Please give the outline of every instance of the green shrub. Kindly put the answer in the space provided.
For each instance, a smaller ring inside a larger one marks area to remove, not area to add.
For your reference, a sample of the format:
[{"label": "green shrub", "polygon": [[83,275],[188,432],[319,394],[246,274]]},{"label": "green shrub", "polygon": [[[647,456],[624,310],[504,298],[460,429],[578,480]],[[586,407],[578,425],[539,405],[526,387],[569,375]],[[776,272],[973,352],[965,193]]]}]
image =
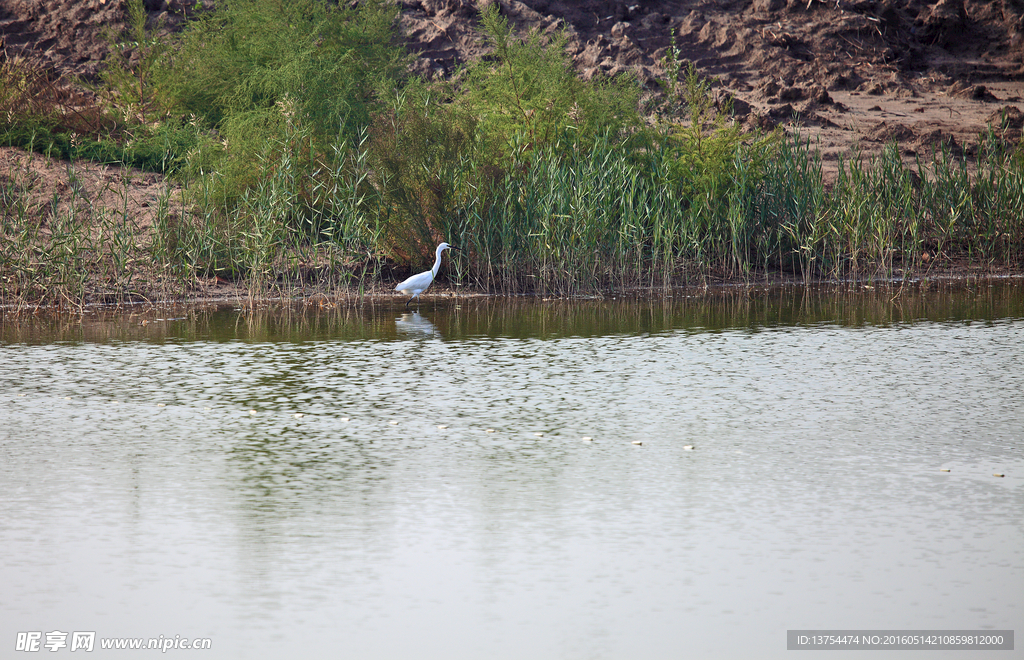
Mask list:
[{"label": "green shrub", "polygon": [[546,36],[534,31],[522,39],[514,35],[508,21],[500,13],[497,3],[491,3],[481,13],[481,26],[493,50],[493,56],[469,64],[458,84],[457,104],[462,111],[478,118],[485,134],[506,149],[517,144],[526,148],[552,143],[570,130],[581,140],[590,141],[607,132],[637,131],[643,124],[638,113],[640,86],[634,77],[626,75],[613,79],[599,76],[584,82],[575,71],[566,51],[567,38],[563,32]]},{"label": "green shrub", "polygon": [[[304,134],[308,153],[294,154],[311,166],[332,151],[332,142],[352,140],[369,122],[370,114],[378,99],[392,90],[402,76],[407,55],[395,42],[392,24],[397,9],[390,3],[371,1],[350,5],[311,0],[224,0],[216,10],[190,24],[169,56],[161,80],[161,98],[166,106],[216,132],[197,163],[220,171],[228,200],[256,183],[252,164],[260,158],[275,158],[266,149],[290,145],[289,135]],[[194,166],[191,175],[200,174]]]}]

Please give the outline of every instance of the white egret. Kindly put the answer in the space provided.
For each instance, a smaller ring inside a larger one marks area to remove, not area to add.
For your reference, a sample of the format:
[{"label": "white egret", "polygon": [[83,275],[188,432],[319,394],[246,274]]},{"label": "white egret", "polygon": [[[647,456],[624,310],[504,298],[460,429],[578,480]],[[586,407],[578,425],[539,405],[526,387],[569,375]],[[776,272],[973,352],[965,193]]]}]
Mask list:
[{"label": "white egret", "polygon": [[399,284],[395,288],[396,291],[406,294],[411,294],[411,298],[407,301],[406,306],[407,306],[424,291],[428,288],[436,276],[440,265],[442,252],[447,249],[459,250],[443,241],[437,248],[435,262],[432,269],[412,276]]}]

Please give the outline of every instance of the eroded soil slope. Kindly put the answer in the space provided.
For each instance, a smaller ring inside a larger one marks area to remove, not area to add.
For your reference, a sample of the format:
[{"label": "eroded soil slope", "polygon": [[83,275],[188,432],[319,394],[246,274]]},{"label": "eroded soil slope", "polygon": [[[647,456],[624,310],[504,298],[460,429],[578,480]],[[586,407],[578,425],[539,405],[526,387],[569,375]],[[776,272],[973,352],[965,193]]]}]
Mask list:
[{"label": "eroded soil slope", "polygon": [[[736,114],[749,125],[795,124],[819,143],[827,160],[856,146],[868,153],[894,139],[907,155],[924,154],[938,142],[969,151],[987,122],[1006,129],[1011,139],[1020,139],[1024,90],[1024,0],[826,0],[688,0],[648,1],[481,0],[499,3],[520,30],[567,31],[577,67],[583,76],[634,70],[655,94],[673,38],[681,57],[716,79],[716,94],[733,97]],[[0,23],[5,57],[29,57],[61,74],[94,77],[109,47],[110,35],[124,28],[127,16],[120,0],[5,0],[0,6]],[[487,52],[476,26],[480,3],[472,0],[400,0],[400,29],[410,48],[420,56],[415,67],[426,75],[449,75],[459,63]],[[173,31],[198,10],[194,0],[145,0],[154,26]]]},{"label": "eroded soil slope", "polygon": [[[718,81],[719,94],[734,96],[736,113],[748,124],[766,126],[792,122],[819,142],[827,159],[855,145],[868,153],[895,139],[907,156],[924,153],[941,140],[955,149],[971,149],[987,122],[1006,128],[1011,139],[1020,139],[1024,90],[1024,0],[943,0],[939,2],[867,0],[674,0],[659,2],[512,0],[500,4],[521,29],[566,30],[571,35],[575,61],[583,76],[633,69],[655,90],[655,79],[664,74],[663,62],[673,38],[681,56]],[[473,26],[476,5],[468,0],[403,0],[401,23],[423,71],[446,75],[456,64],[483,52]]]}]

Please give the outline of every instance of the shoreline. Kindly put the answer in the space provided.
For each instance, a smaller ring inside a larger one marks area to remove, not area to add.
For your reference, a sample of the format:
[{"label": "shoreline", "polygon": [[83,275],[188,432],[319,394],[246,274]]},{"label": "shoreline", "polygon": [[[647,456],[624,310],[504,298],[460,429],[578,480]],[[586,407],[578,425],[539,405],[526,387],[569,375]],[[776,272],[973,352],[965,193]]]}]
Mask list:
[{"label": "shoreline", "polygon": [[[519,301],[571,303],[603,302],[614,300],[662,300],[762,293],[800,288],[819,293],[845,293],[853,291],[895,291],[894,300],[908,291],[967,288],[988,284],[1005,284],[1024,285],[1024,271],[1001,268],[961,268],[919,273],[903,278],[864,277],[807,281],[800,278],[788,277],[754,280],[716,279],[700,284],[677,285],[666,289],[660,286],[634,287],[619,290],[566,296],[537,293],[504,294],[492,293],[455,286],[441,286],[421,296],[422,304],[434,305],[442,301]],[[86,301],[79,305],[47,305],[28,303],[0,303],[0,319],[39,314],[84,315],[93,312],[125,312],[169,308],[199,309],[212,307],[239,306],[244,310],[297,305],[327,309],[342,307],[363,306],[395,308],[399,311],[416,311],[417,305],[404,306],[405,296],[393,294],[389,287],[374,286],[362,293],[336,291],[331,293],[317,292],[307,295],[294,295],[302,289],[280,295],[252,295],[241,285],[217,285],[225,289],[215,294],[185,295],[178,297],[148,297],[136,294],[118,302]]]}]

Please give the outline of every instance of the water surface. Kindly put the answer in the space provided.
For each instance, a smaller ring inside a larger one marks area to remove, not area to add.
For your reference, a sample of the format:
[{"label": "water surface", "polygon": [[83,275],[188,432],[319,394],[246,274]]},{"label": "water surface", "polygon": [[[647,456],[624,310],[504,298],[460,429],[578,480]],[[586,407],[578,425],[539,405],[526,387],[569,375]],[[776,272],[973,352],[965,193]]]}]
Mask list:
[{"label": "water surface", "polygon": [[952,291],[812,293],[801,289],[650,301],[549,302],[478,300],[424,302],[417,311],[389,305],[332,308],[150,310],[69,318],[7,318],[0,330],[0,657],[25,657],[12,651],[17,631],[96,631],[98,637],[211,637],[209,657],[568,658],[786,657],[786,629],[1024,629],[1024,294],[1012,284]]}]

